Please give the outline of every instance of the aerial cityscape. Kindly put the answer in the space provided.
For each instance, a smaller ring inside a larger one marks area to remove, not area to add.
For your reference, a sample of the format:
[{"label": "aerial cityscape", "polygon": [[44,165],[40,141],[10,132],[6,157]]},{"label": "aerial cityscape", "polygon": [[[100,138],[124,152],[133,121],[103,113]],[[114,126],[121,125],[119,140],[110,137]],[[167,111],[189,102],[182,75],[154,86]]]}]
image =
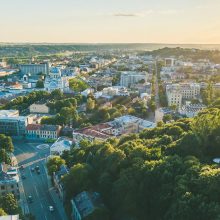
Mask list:
[{"label": "aerial cityscape", "polygon": [[92,0],[85,1],[65,0],[61,1],[37,0],[0,1],[1,5],[0,21],[1,25],[0,42],[0,220],[220,220],[220,214],[220,30],[220,1],[194,0],[188,1],[160,0],[156,2],[151,0]]}]

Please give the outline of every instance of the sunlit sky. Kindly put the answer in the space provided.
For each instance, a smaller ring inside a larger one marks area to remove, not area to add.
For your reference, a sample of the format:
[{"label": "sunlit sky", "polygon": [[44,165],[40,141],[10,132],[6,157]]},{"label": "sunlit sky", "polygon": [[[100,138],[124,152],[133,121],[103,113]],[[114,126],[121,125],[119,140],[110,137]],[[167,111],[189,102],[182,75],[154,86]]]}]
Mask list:
[{"label": "sunlit sky", "polygon": [[0,0],[0,42],[35,42],[68,43],[211,43],[215,44],[220,43],[220,0],[121,0]]}]

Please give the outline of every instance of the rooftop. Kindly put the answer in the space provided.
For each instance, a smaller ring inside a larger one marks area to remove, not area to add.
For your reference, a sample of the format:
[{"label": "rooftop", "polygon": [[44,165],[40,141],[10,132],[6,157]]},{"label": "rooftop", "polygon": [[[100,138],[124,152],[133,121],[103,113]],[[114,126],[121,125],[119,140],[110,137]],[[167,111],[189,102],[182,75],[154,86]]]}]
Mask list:
[{"label": "rooftop", "polygon": [[92,137],[96,138],[105,139],[103,140],[110,138],[111,136],[104,133],[95,129],[99,128],[96,126],[93,127],[89,127],[73,131],[75,132],[73,133],[78,133]]},{"label": "rooftop", "polygon": [[19,111],[17,110],[0,110],[0,117],[14,117],[19,116]]},{"label": "rooftop", "polygon": [[37,130],[52,131],[57,131],[59,128],[59,126],[55,125],[48,125],[34,124],[28,124],[26,128],[26,130]]},{"label": "rooftop", "polygon": [[0,184],[10,183],[14,182],[13,183],[17,181],[11,176],[3,171],[0,171]]},{"label": "rooftop", "polygon": [[96,192],[89,192],[83,191],[83,192],[77,195],[73,200],[82,218],[84,218],[92,213],[95,209],[99,207],[103,207],[104,206],[102,202],[101,201],[100,194]]}]

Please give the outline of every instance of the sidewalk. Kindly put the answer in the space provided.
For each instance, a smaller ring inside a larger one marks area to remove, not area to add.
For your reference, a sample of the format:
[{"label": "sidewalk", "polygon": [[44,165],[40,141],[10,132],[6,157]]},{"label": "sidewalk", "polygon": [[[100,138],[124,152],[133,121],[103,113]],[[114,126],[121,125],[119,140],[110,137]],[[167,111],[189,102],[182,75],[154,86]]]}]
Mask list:
[{"label": "sidewalk", "polygon": [[54,202],[56,206],[57,211],[59,212],[60,216],[62,216],[62,220],[68,220],[63,204],[55,190],[55,189],[52,185],[51,179],[47,172],[46,168],[45,168],[47,176],[48,184],[49,194],[50,192],[51,197]]},{"label": "sidewalk", "polygon": [[[19,180],[18,184],[19,186],[20,198],[18,202],[18,203],[21,208],[24,215],[31,213],[29,211],[29,209],[28,204],[26,198],[23,185],[21,178],[21,174],[20,173],[19,168],[18,168],[18,172]],[[11,158],[13,162],[13,166],[18,166],[17,158],[12,154]]]}]

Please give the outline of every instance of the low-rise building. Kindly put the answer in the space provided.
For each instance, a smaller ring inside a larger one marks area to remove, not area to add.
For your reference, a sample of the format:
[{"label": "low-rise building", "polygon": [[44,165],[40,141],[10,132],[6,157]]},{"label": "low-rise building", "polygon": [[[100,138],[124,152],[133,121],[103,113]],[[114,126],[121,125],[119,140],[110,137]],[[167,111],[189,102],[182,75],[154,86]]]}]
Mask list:
[{"label": "low-rise building", "polygon": [[84,191],[80,193],[75,197],[71,200],[72,208],[72,220],[81,220],[85,219],[91,215],[97,209],[105,209],[105,207],[102,201],[99,193],[95,192],[90,192]]},{"label": "low-rise building", "polygon": [[60,170],[54,173],[53,175],[54,185],[58,193],[59,197],[63,203],[65,200],[65,192],[64,185],[62,179],[64,176],[65,175],[69,173],[69,171],[67,167],[68,166],[62,165],[61,164]]},{"label": "low-rise building", "polygon": [[143,129],[154,128],[156,127],[156,124],[152,122],[140,118],[133,116],[129,115],[125,115],[115,119],[114,121],[108,122],[108,124],[112,126],[114,128],[115,132],[115,134],[121,135],[124,134],[137,133],[143,130]]},{"label": "low-rise building", "polygon": [[59,136],[61,128],[61,126],[54,125],[50,125],[32,124],[28,124],[26,128],[26,138],[29,139],[39,139],[43,140],[48,139],[57,139]]},{"label": "low-rise building", "polygon": [[[73,144],[74,142],[77,146],[82,140],[86,139],[92,142],[97,140],[98,141],[102,141],[106,140],[112,136],[106,133],[105,133],[101,130],[97,129],[97,126],[91,126],[86,128],[78,129],[73,131]],[[109,125],[106,126],[110,127]]]},{"label": "low-rise building", "polygon": [[126,87],[116,86],[112,86],[114,87],[108,87],[103,89],[102,91],[94,93],[94,97],[98,98],[101,97],[107,98],[111,98],[115,96],[129,96],[130,94],[127,89]]},{"label": "low-rise building", "polygon": [[11,193],[15,195],[15,197],[19,198],[20,196],[18,181],[18,179],[14,178],[11,174],[4,171],[3,165],[0,165],[0,195],[3,196],[9,193]]},{"label": "low-rise building", "polygon": [[92,142],[96,140],[103,141],[108,139],[112,137],[116,137],[124,134],[137,133],[143,130],[144,129],[152,128],[156,127],[156,124],[152,122],[133,116],[129,115],[125,115],[114,120],[106,123],[103,123],[85,128],[76,130],[73,131],[73,143],[77,144],[78,145],[79,144],[81,140],[86,139]]},{"label": "low-rise building", "polygon": [[70,138],[63,137],[59,137],[55,143],[50,147],[50,155],[58,156],[62,155],[64,151],[70,151],[72,144],[72,140],[68,139]]},{"label": "low-rise building", "polygon": [[37,102],[31,105],[30,105],[29,109],[31,114],[32,113],[47,114],[49,113],[49,108],[45,102]]},{"label": "low-rise building", "polygon": [[187,105],[183,105],[179,110],[179,114],[184,115],[182,116],[186,116],[190,118],[195,117],[199,112],[205,108],[206,108],[206,106],[202,104],[185,104]]},{"label": "low-rise building", "polygon": [[0,220],[19,220],[19,215],[7,215],[5,216],[0,216]]}]

